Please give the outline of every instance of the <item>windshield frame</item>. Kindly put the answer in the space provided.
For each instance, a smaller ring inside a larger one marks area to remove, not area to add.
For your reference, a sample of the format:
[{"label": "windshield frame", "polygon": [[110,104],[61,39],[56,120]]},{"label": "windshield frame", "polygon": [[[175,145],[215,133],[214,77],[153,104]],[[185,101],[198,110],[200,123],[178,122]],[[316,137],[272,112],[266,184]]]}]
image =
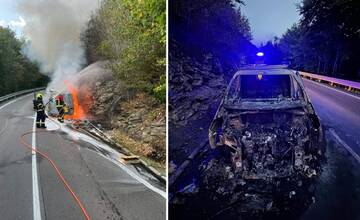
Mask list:
[{"label": "windshield frame", "polygon": [[[267,74],[268,75],[285,75],[289,76],[290,82],[290,97],[276,98],[243,98],[239,97],[235,99],[229,97],[230,90],[231,90],[234,83],[237,83],[234,81],[239,79],[239,86],[238,93],[241,89],[241,78],[242,76],[251,75],[255,75],[253,76],[260,74],[257,72],[251,72],[253,73],[239,74],[235,75],[230,82],[228,86],[225,94],[224,101],[227,105],[232,105],[230,104],[236,105],[237,103],[246,102],[257,102],[276,103],[282,101],[303,101],[307,102],[307,98],[306,94],[302,85],[296,78],[293,74],[288,73],[284,74]],[[294,87],[297,87],[301,97],[294,97],[297,96],[295,89],[297,89]],[[261,74],[266,75],[266,73]]]}]

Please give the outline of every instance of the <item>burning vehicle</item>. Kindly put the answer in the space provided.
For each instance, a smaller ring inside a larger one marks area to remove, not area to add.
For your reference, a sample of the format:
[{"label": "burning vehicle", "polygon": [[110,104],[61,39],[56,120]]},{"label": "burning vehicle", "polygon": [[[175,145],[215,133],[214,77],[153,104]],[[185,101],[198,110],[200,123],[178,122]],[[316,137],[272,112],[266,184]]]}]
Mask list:
[{"label": "burning vehicle", "polygon": [[53,90],[50,90],[49,93],[49,100],[47,104],[48,105],[47,112],[50,116],[54,117],[58,115],[59,113],[57,108],[55,99],[61,96],[63,100],[67,107],[66,115],[73,115],[74,113],[74,108],[73,95],[69,93],[63,92],[64,93],[59,93]]},{"label": "burning vehicle", "polygon": [[[93,118],[90,113],[91,108],[94,103],[91,90],[88,85],[75,86],[71,83],[65,79],[64,84],[66,86],[65,90],[64,87],[60,92],[53,89],[46,90],[46,100],[45,104],[47,108],[46,107],[46,111],[49,116],[56,117],[59,115],[59,111],[57,107],[56,100],[60,96],[66,108],[65,115],[65,119],[70,120],[85,120]],[[33,107],[35,111],[36,95],[39,93],[34,93]]]},{"label": "burning vehicle", "polygon": [[[325,144],[323,129],[311,103],[305,91],[302,79],[298,73],[283,67],[275,66],[262,66],[258,67],[240,70],[233,77],[226,91],[225,95],[209,128],[209,144],[212,149],[221,149],[221,157],[209,162],[205,170],[203,181],[207,188],[212,188],[225,196],[227,189],[229,195],[235,195],[235,187],[242,186],[243,195],[252,195],[256,197],[260,194],[282,190],[289,197],[295,197],[300,187],[312,181],[321,172],[321,162],[324,158]],[[227,180],[233,180],[226,190],[226,185]],[[269,206],[270,202],[265,202],[265,207]],[[247,189],[253,193],[245,193]],[[257,184],[262,187],[252,187]]]}]

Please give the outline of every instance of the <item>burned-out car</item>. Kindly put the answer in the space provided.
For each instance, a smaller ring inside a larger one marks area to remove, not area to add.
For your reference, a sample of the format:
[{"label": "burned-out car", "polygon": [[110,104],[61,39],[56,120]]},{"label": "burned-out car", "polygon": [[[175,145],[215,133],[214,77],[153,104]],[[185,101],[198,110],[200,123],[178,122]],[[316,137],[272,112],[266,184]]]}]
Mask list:
[{"label": "burned-out car", "polygon": [[280,178],[287,178],[295,176],[302,178],[312,178],[320,172],[320,161],[324,158],[325,144],[324,135],[320,122],[306,93],[302,79],[297,72],[282,67],[262,66],[238,71],[233,77],[227,89],[209,129],[209,143],[212,148],[220,147],[229,149],[229,154],[232,172],[244,179],[273,181]]},{"label": "burned-out car", "polygon": [[325,141],[323,132],[320,122],[306,93],[302,79],[298,73],[281,66],[261,66],[240,70],[233,77],[218,108],[209,130],[209,144],[212,149],[201,151],[188,170],[183,175],[183,183],[191,183],[185,186],[179,183],[179,189],[172,198],[170,208],[189,215],[188,218],[213,219],[297,219],[315,200],[316,183],[325,161]]}]

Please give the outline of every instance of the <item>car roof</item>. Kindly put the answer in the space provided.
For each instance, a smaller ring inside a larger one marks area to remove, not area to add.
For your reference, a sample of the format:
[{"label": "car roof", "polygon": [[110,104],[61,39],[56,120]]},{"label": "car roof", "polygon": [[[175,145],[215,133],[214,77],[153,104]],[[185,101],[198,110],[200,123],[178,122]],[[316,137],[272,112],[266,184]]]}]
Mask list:
[{"label": "car roof", "polygon": [[251,64],[249,65],[248,65],[240,67],[240,70],[257,70],[274,69],[287,69],[288,67],[288,65],[274,65],[258,64]]},{"label": "car roof", "polygon": [[266,68],[242,69],[236,72],[233,77],[234,78],[238,77],[240,75],[255,75],[259,74],[268,75],[295,75],[294,71],[284,68],[278,68],[274,67],[276,68]]}]

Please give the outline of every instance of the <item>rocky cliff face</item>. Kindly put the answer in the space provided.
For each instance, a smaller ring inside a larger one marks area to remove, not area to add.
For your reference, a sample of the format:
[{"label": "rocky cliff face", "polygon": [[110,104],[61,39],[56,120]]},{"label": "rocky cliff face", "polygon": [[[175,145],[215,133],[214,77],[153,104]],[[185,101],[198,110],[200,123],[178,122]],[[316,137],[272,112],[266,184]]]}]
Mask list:
[{"label": "rocky cliff face", "polygon": [[175,42],[170,42],[169,65],[169,156],[171,167],[168,171],[171,173],[190,155],[192,151],[208,138],[208,129],[212,119],[226,88],[227,83],[224,77],[225,73],[218,59],[209,53],[204,53],[197,56],[189,55],[180,45]]},{"label": "rocky cliff face", "polygon": [[[131,142],[137,146],[128,146],[135,154],[139,153],[152,159],[159,162],[165,162],[166,154],[166,132],[165,105],[160,104],[152,97],[144,93],[134,93],[125,89],[121,83],[114,80],[110,81],[100,82],[96,83],[94,98],[95,102],[92,112],[97,122],[101,124],[107,129],[112,131],[111,134],[115,139],[119,139],[120,142]],[[127,143],[119,143],[123,145]]]},{"label": "rocky cliff face", "polygon": [[[114,79],[104,63],[99,63],[94,65],[86,71],[82,71],[82,76],[78,81],[84,82],[87,78],[89,82],[92,77],[86,77],[90,71],[92,76],[106,75],[106,77],[97,78],[93,83],[86,83],[91,85],[92,98],[93,102],[89,112],[92,119],[96,124],[100,124],[107,132],[111,136],[122,145],[127,148],[135,154],[143,156],[156,162],[161,167],[165,167],[166,151],[166,127],[165,112],[166,106],[159,103],[156,99],[149,95],[144,93],[136,93],[130,90],[120,81]],[[157,167],[156,163],[153,167]]]},{"label": "rocky cliff face", "polygon": [[226,87],[226,82],[223,76],[223,71],[219,61],[210,54],[204,54],[200,60],[196,60],[182,53],[179,45],[173,43],[169,56],[170,61],[169,66],[169,114],[170,120],[174,125],[184,126],[191,120],[195,120],[200,118],[209,111],[210,107],[219,101]]}]

